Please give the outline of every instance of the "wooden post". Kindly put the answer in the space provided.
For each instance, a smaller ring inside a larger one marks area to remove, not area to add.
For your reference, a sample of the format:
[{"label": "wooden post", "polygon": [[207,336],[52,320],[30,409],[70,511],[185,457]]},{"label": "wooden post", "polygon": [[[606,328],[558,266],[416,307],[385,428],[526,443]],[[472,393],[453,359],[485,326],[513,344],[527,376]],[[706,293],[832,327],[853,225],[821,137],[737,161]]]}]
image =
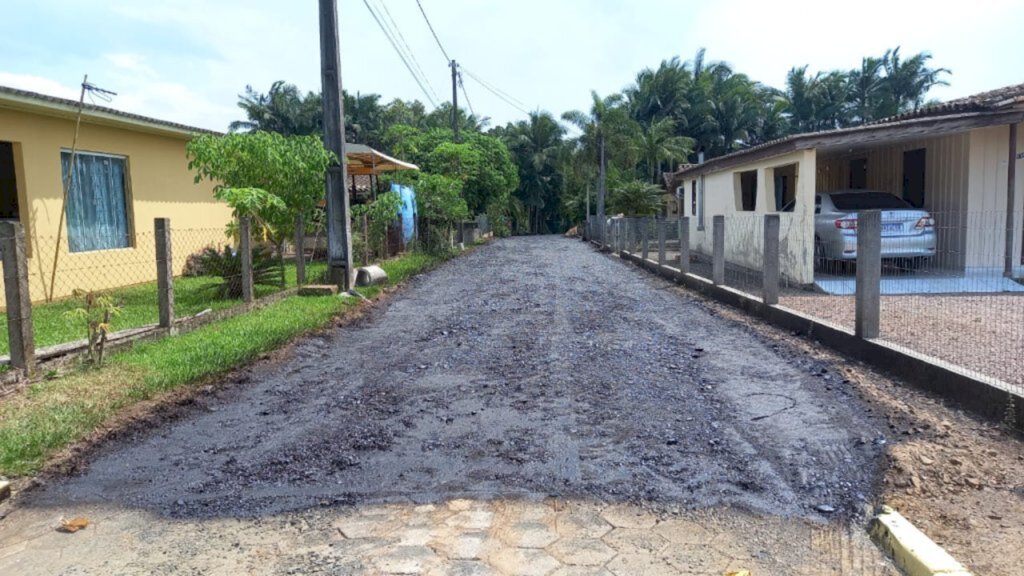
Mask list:
[{"label": "wooden post", "polygon": [[0,222],[0,256],[2,256],[10,355],[12,365],[30,376],[35,372],[36,366],[35,349],[31,301],[28,280],[28,268],[26,255],[24,230],[20,223],[12,222]]},{"label": "wooden post", "polygon": [[778,304],[779,294],[780,268],[780,216],[776,214],[767,214],[764,220],[764,236],[762,276],[763,284],[763,302],[767,305],[773,305]]},{"label": "wooden post", "polygon": [[243,301],[251,304],[254,300],[253,269],[251,239],[251,223],[249,217],[240,217],[239,222],[241,270],[241,280]]},{"label": "wooden post", "polygon": [[861,338],[878,338],[880,330],[880,292],[881,270],[881,212],[876,210],[859,212],[857,220],[857,244],[855,312],[855,335]]},{"label": "wooden post", "polygon": [[295,251],[296,281],[297,286],[303,286],[306,282],[304,251],[305,229],[304,216],[300,213],[296,218],[294,235]]},{"label": "wooden post", "polygon": [[679,248],[680,252],[678,265],[681,273],[686,275],[690,270],[690,217],[681,217],[678,222],[679,230]]},{"label": "wooden post", "polygon": [[666,222],[664,218],[659,218],[657,221],[658,243],[658,262],[659,266],[664,266],[666,262],[666,243],[667,239],[666,226]]},{"label": "wooden post", "polygon": [[715,215],[713,218],[713,256],[712,279],[713,283],[717,285],[721,285],[725,283],[725,226],[724,215]]},{"label": "wooden post", "polygon": [[174,297],[172,244],[170,220],[166,218],[156,218],[154,222],[155,226],[155,238],[157,273],[157,282],[159,317],[159,327],[169,329],[173,328],[175,301]]}]

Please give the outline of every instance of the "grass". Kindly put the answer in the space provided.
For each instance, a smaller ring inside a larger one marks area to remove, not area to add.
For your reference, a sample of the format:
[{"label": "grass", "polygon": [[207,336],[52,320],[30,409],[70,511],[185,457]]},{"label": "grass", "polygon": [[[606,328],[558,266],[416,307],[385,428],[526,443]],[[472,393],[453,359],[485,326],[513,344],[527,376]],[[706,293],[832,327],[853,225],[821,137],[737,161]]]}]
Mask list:
[{"label": "grass", "polygon": [[[151,399],[162,393],[203,382],[243,365],[309,331],[329,324],[335,317],[358,304],[353,298],[293,296],[260,309],[199,328],[192,332],[175,337],[139,344],[127,351],[114,354],[102,368],[80,370],[60,378],[40,381],[0,403],[0,475],[21,476],[34,473],[57,451],[86,437],[116,415],[141,401]],[[389,276],[388,285],[394,285],[441,262],[444,258],[418,254],[410,254],[381,264]],[[373,287],[359,290],[367,297],[375,296],[382,289]]]},{"label": "grass", "polygon": [[[33,328],[37,347],[41,348],[86,338],[85,328],[80,322],[70,321],[65,317],[65,313],[79,306],[79,301],[73,297],[49,303],[33,305]],[[155,324],[158,320],[156,282],[105,291],[122,307],[120,314],[112,321],[112,330],[115,331]],[[241,299],[216,299],[210,289],[222,282],[218,277],[202,277],[180,277],[175,279],[175,315],[180,318],[190,316],[209,308],[215,311],[239,304]],[[9,353],[6,315],[0,315],[0,356]],[[296,283],[296,272],[294,264],[285,264],[285,282],[287,287],[294,287]],[[324,263],[307,264],[307,278],[315,278],[327,268]],[[280,287],[257,285],[255,290],[258,298],[280,291]]]}]

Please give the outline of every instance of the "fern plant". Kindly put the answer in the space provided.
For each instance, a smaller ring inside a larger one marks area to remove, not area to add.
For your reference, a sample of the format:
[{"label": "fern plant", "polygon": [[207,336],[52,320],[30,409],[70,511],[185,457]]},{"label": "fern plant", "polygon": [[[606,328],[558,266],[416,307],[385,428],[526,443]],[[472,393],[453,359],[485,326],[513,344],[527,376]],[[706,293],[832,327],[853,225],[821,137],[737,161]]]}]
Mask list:
[{"label": "fern plant", "polygon": [[[199,257],[199,263],[202,270],[208,275],[222,278],[223,282],[210,287],[218,298],[236,299],[242,297],[242,277],[241,254],[234,250],[229,246],[224,246],[222,250],[212,247],[204,248]],[[273,285],[278,286],[283,283],[283,276],[270,250],[263,247],[255,247],[252,251],[253,281],[254,285]]]}]

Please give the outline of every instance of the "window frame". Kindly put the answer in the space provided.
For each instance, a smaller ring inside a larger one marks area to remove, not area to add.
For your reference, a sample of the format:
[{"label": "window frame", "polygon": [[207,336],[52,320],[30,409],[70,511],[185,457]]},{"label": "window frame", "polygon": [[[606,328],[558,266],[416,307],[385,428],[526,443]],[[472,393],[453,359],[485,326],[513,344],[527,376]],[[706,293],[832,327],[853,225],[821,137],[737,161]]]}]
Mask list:
[{"label": "window frame", "polygon": [[[63,157],[64,153],[73,154],[77,157],[88,156],[114,159],[123,161],[123,187],[127,245],[113,248],[102,248],[86,250],[72,250],[70,243],[70,231],[65,220],[67,249],[70,255],[127,250],[135,249],[137,245],[135,230],[134,199],[132,188],[131,164],[129,155],[87,150],[74,150],[61,146],[58,161],[62,191],[65,184],[63,166]],[[66,203],[63,209],[67,209]]]}]

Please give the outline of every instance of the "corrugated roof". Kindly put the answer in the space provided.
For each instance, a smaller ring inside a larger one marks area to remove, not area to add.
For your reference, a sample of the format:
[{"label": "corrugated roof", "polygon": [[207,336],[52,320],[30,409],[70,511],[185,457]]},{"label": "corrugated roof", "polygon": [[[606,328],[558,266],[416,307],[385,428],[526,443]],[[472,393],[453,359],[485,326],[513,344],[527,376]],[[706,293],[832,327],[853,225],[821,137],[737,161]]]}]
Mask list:
[{"label": "corrugated roof", "polygon": [[[115,123],[120,119],[125,126],[147,127],[162,132],[171,132],[185,136],[196,133],[220,134],[218,132],[174,122],[139,115],[89,103],[82,104],[84,118]],[[45,108],[62,116],[76,114],[79,105],[77,101],[0,85],[0,107],[23,109],[31,107]]]},{"label": "corrugated roof", "polygon": [[856,133],[902,127],[911,127],[946,117],[960,120],[1002,112],[1024,103],[1024,84],[1017,84],[949,101],[945,103],[890,117],[861,125],[836,129],[794,134],[710,159],[703,164],[686,166],[679,170],[665,176],[666,181],[670,183],[677,177],[694,173],[711,171],[717,164],[721,164],[766,151],[771,148],[780,148],[780,154],[798,148],[801,143]]}]

